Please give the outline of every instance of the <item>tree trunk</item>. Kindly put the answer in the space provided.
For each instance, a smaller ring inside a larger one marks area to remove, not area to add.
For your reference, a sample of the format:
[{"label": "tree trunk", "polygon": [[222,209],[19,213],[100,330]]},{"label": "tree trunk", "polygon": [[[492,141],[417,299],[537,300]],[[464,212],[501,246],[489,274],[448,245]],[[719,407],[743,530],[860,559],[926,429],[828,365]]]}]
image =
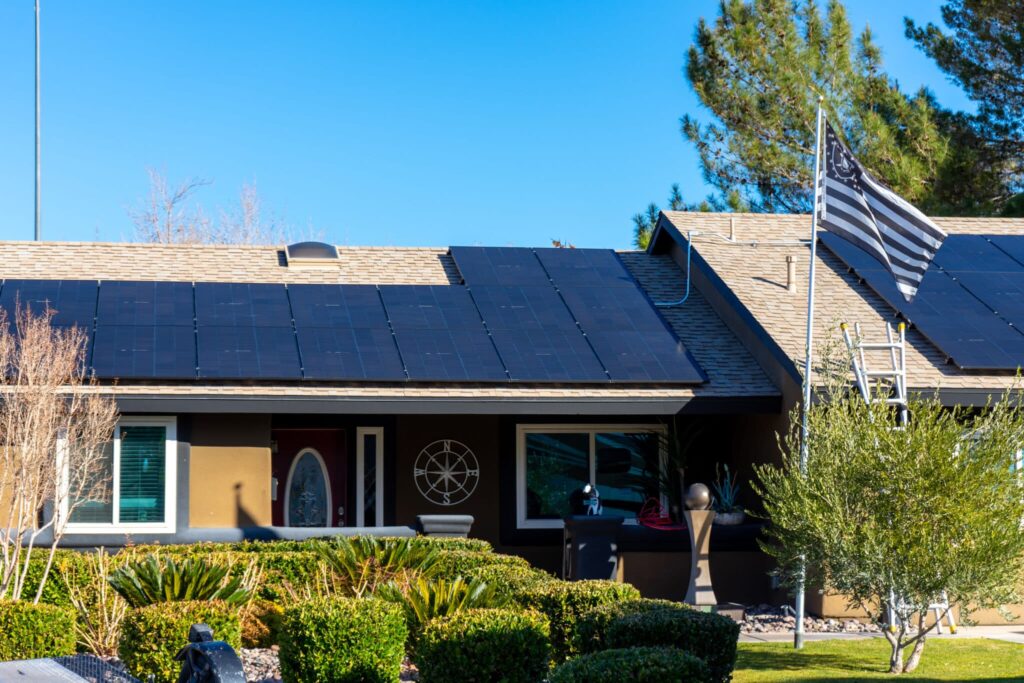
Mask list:
[{"label": "tree trunk", "polygon": [[918,666],[925,643],[925,637],[922,635],[914,645],[911,655],[903,669],[903,673],[909,673],[914,671]]},{"label": "tree trunk", "polygon": [[898,635],[893,633],[886,628],[883,632],[891,647],[890,664],[889,673],[894,674],[899,674],[903,672],[903,652],[904,646],[902,642],[902,638]]}]

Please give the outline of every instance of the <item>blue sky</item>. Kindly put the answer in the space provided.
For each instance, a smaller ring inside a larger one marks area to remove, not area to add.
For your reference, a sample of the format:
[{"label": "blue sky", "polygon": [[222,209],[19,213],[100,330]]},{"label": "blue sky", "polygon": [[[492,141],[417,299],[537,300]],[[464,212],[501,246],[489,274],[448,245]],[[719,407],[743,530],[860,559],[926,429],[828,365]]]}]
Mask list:
[{"label": "blue sky", "polygon": [[[214,182],[196,197],[210,213],[231,204],[243,182],[255,182],[266,207],[299,230],[312,229],[339,244],[416,245],[478,244],[544,246],[554,237],[582,246],[627,247],[630,240],[630,216],[652,200],[663,201],[672,182],[679,182],[688,200],[706,195],[695,154],[678,133],[678,118],[686,112],[706,116],[684,80],[681,67],[698,18],[716,16],[716,1],[417,2],[123,1],[42,0],[43,128],[43,238],[54,240],[118,240],[132,236],[128,210],[147,193],[146,167],[155,167],[173,180],[195,175]],[[33,0],[4,0],[0,12],[0,239],[31,239],[33,205]],[[858,31],[868,21],[885,53],[887,68],[907,90],[927,84],[947,106],[968,106],[961,93],[903,37],[902,17],[939,21],[939,2],[861,0],[846,3]]]}]

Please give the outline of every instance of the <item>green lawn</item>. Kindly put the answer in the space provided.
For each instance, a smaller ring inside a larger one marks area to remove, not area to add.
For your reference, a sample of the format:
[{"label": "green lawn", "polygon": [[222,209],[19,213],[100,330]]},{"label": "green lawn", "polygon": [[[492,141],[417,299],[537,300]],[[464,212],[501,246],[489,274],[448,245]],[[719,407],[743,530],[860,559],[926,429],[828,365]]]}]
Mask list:
[{"label": "green lawn", "polygon": [[839,681],[847,682],[884,680],[931,681],[960,681],[991,682],[1024,681],[1024,645],[982,639],[932,640],[927,642],[920,666],[913,674],[895,677],[886,673],[889,648],[885,640],[873,638],[862,640],[836,640],[809,642],[801,652],[794,650],[791,643],[741,643],[733,683]]}]

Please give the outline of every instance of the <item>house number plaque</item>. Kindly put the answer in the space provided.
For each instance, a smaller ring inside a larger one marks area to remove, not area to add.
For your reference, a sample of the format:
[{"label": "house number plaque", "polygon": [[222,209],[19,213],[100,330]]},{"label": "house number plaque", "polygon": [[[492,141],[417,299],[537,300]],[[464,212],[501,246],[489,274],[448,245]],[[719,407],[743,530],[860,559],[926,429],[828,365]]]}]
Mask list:
[{"label": "house number plaque", "polygon": [[422,496],[434,504],[445,506],[456,505],[468,499],[476,488],[479,478],[479,467],[477,459],[471,450],[462,443],[452,440],[439,440],[429,444],[421,450],[414,464],[414,476],[417,487]]}]

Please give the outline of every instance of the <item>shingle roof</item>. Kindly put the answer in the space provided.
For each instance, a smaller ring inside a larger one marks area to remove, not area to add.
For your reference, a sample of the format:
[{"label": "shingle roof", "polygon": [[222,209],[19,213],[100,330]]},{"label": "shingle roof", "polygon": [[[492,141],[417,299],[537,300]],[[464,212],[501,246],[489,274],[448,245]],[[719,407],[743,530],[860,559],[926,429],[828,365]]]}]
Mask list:
[{"label": "shingle roof", "polygon": [[[415,284],[460,284],[460,274],[446,248],[338,247],[338,265],[288,265],[282,248],[271,246],[173,245],[126,243],[28,242],[0,242],[0,274],[3,278],[253,282],[290,283]],[[504,396],[517,399],[584,398],[618,400],[636,398],[687,400],[696,397],[777,397],[780,393],[699,292],[693,292],[687,310],[661,309],[667,320],[710,378],[703,386],[685,387],[540,386],[448,387],[327,386],[295,385],[260,386],[190,383],[165,385],[121,383],[111,390],[120,395],[218,396],[245,395],[372,398],[384,397],[401,399]],[[622,252],[623,262],[653,300],[678,299],[685,287],[685,275],[669,257],[636,252]]]},{"label": "shingle roof", "polygon": [[[701,257],[794,364],[802,367],[805,341],[810,215],[728,214],[685,212],[664,212],[664,217],[682,236],[691,231],[700,231],[693,238],[693,249]],[[838,258],[819,244],[816,274],[815,332],[817,340],[837,339],[837,322],[860,322],[866,338],[884,334],[883,322],[898,322],[895,311],[854,275]],[[1013,375],[964,372],[948,361],[944,354],[912,328],[908,333],[907,369],[910,389],[998,390],[1014,383]],[[1024,219],[1006,218],[934,218],[948,233],[1007,234],[1024,234]],[[797,258],[796,291],[787,291],[787,255]]]}]

